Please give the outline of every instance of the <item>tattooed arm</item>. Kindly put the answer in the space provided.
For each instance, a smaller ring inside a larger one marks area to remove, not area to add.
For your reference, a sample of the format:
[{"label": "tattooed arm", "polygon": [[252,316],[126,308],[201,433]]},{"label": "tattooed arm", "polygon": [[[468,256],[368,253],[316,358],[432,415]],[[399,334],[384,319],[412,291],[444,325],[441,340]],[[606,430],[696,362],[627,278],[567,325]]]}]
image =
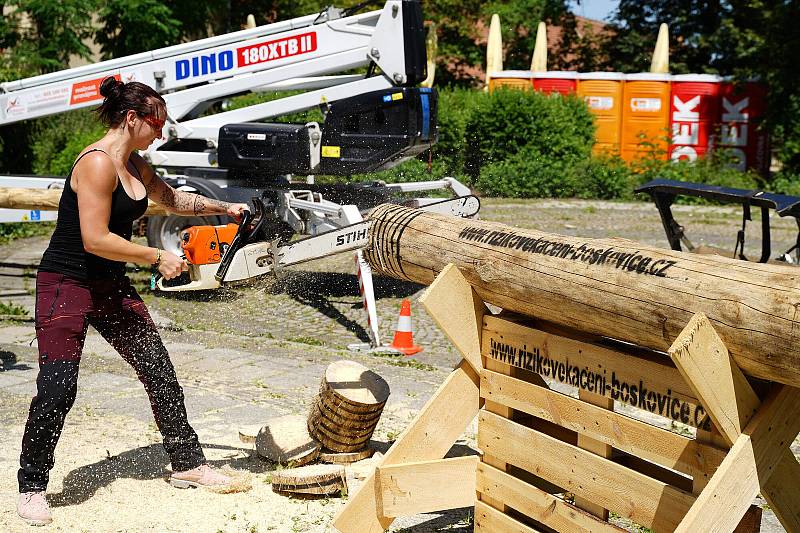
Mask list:
[{"label": "tattooed arm", "polygon": [[241,215],[242,210],[247,209],[246,204],[235,204],[205,197],[201,195],[175,189],[165,182],[153,170],[139,155],[131,157],[137,168],[141,170],[140,174],[146,189],[148,198],[159,204],[170,212],[176,214],[190,216],[200,216],[225,214],[237,218]]}]

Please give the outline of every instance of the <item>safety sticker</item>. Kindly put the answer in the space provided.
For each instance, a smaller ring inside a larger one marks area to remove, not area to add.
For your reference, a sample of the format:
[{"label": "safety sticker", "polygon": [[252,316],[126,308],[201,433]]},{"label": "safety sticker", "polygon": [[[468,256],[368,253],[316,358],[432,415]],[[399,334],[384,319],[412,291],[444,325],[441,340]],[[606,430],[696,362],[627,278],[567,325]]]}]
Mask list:
[{"label": "safety sticker", "polygon": [[322,157],[335,158],[340,158],[341,151],[340,146],[322,146],[321,153]]}]

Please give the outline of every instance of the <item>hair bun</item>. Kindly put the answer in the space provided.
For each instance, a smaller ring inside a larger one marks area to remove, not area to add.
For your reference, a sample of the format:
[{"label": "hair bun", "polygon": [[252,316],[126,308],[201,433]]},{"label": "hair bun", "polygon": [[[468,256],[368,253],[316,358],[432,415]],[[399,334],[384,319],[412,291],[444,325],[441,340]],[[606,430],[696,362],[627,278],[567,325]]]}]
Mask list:
[{"label": "hair bun", "polygon": [[112,76],[108,76],[110,77],[105,78],[100,85],[99,91],[102,96],[107,98],[113,94],[118,92],[121,87],[123,83]]}]

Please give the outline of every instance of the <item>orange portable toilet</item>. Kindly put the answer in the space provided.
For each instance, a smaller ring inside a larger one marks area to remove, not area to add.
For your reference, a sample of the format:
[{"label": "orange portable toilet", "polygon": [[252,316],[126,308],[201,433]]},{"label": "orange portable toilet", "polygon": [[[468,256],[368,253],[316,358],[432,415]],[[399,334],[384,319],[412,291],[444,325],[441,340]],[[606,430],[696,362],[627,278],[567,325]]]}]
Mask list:
[{"label": "orange portable toilet", "polygon": [[595,118],[597,128],[595,136],[594,153],[620,154],[623,86],[624,74],[612,72],[592,72],[578,74],[577,95],[584,100]]},{"label": "orange portable toilet", "polygon": [[649,156],[653,156],[666,160],[668,148],[669,130],[669,121],[670,75],[654,73],[625,74],[623,93],[622,126],[621,139],[621,157],[629,162]]},{"label": "orange portable toilet", "polygon": [[544,72],[537,72],[533,73],[533,86],[536,91],[548,93],[558,93],[564,95],[575,94],[577,86],[577,80],[578,76],[577,72],[567,71],[548,71]]},{"label": "orange portable toilet", "polygon": [[497,88],[502,87],[526,90],[531,90],[532,86],[531,82],[533,74],[531,71],[515,70],[510,70],[506,71],[500,71],[492,73],[489,82],[489,93]]},{"label": "orange portable toilet", "polygon": [[670,116],[671,132],[670,157],[673,161],[685,160],[692,161],[705,156],[711,149],[720,114],[720,92],[722,80],[719,76],[704,74],[673,75],[671,86]]}]

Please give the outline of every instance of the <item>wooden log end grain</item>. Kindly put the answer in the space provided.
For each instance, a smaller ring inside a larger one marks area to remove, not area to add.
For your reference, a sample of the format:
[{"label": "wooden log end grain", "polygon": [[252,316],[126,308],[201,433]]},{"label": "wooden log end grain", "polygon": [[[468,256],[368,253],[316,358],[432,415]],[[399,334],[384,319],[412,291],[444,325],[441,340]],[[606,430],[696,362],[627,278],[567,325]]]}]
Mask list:
[{"label": "wooden log end grain", "polygon": [[323,391],[331,390],[335,396],[355,408],[373,409],[384,405],[390,393],[389,385],[383,378],[363,365],[353,361],[343,360],[331,363],[327,368],[323,380]]},{"label": "wooden log end grain", "polygon": [[316,459],[321,448],[320,443],[316,441],[309,435],[306,418],[300,415],[288,415],[272,419],[259,431],[255,443],[258,454],[276,463],[285,464],[304,465]]},{"label": "wooden log end grain", "polygon": [[346,481],[345,468],[341,465],[328,464],[324,465],[313,465],[272,472],[271,484],[274,491],[305,494],[328,495],[345,492],[347,486]]}]

